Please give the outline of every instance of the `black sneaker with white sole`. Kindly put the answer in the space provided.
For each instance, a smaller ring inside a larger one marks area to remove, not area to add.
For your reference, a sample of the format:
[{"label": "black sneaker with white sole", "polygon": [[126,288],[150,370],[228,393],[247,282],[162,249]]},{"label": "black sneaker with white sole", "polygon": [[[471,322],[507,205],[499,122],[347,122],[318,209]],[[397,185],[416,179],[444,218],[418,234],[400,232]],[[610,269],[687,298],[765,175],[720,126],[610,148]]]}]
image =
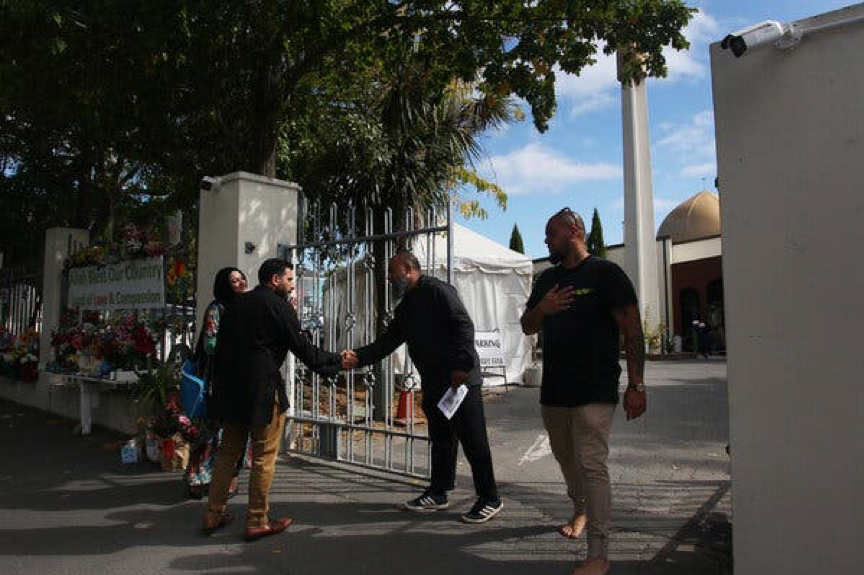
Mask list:
[{"label": "black sneaker with white sole", "polygon": [[503,503],[500,499],[493,501],[485,501],[479,498],[470,511],[462,515],[461,520],[466,523],[477,524],[487,522],[500,512],[503,508]]},{"label": "black sneaker with white sole", "polygon": [[439,495],[427,490],[420,496],[405,503],[404,505],[405,509],[416,512],[423,512],[441,510],[449,507],[449,503],[446,495]]}]

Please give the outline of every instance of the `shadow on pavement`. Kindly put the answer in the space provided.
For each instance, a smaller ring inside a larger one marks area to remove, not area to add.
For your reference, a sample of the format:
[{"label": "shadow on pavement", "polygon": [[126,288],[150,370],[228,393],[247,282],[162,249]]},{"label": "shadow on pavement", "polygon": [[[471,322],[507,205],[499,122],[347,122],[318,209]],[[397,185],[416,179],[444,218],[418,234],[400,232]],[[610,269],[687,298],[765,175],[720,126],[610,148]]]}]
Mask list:
[{"label": "shadow on pavement", "polygon": [[[48,414],[0,401],[0,428],[4,457],[0,467],[0,512],[5,517],[0,530],[0,558],[14,559],[16,568],[35,558],[53,557],[65,564],[92,565],[91,572],[104,572],[98,557],[117,555],[182,572],[311,574],[354,573],[434,575],[498,573],[531,574],[570,573],[575,552],[584,553],[584,544],[565,540],[553,532],[567,503],[562,500],[560,483],[501,483],[501,491],[507,506],[501,516],[487,525],[471,526],[458,523],[458,513],[473,501],[470,492],[457,490],[450,511],[428,515],[411,515],[395,506],[419,490],[414,484],[356,471],[294,459],[280,465],[273,491],[273,516],[290,516],[296,521],[286,534],[249,544],[241,543],[246,497],[244,492],[228,505],[238,521],[210,539],[199,533],[203,503],[186,500],[180,475],[157,472],[148,464],[126,465],[119,464],[119,435],[98,428],[87,438],[70,434],[74,422],[58,421]],[[668,485],[639,486],[616,483],[615,538],[624,541],[613,565],[615,575],[632,574],[727,573],[723,550],[698,548],[722,536],[724,517],[711,515],[723,486],[715,482],[678,482]],[[695,518],[676,517],[671,499],[683,495],[704,502]],[[637,499],[671,500],[651,512],[635,511]],[[659,554],[645,554],[643,550],[662,539],[670,539]]]}]

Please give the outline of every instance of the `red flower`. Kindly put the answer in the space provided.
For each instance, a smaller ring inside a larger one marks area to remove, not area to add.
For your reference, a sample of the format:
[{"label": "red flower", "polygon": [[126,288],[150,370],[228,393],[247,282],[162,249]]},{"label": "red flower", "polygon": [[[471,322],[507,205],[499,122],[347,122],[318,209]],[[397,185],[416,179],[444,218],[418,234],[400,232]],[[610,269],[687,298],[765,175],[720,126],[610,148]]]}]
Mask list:
[{"label": "red flower", "polygon": [[146,355],[154,354],[156,350],[154,342],[149,330],[145,327],[141,326],[136,326],[132,332],[131,337],[135,350],[139,353]]},{"label": "red flower", "polygon": [[184,430],[183,435],[186,440],[190,442],[194,441],[199,435],[198,429],[194,426],[189,426]]},{"label": "red flower", "polygon": [[173,414],[180,413],[181,411],[179,396],[177,394],[173,394],[167,398],[165,407],[167,411]]},{"label": "red flower", "polygon": [[77,335],[73,335],[70,342],[73,347],[78,351],[82,350],[86,347],[84,343],[82,335],[75,334]]},{"label": "red flower", "polygon": [[178,260],[174,260],[174,264],[173,269],[175,277],[179,278],[185,276],[186,272],[186,266],[182,260],[176,259]]}]

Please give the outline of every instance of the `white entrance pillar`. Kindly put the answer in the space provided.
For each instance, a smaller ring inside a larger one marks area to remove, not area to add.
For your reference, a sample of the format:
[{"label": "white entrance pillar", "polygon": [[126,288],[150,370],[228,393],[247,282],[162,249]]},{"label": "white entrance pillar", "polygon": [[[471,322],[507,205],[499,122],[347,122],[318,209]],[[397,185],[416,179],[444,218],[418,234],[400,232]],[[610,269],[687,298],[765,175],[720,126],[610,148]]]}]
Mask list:
[{"label": "white entrance pillar", "polygon": [[63,305],[63,269],[66,258],[89,245],[89,232],[83,229],[63,228],[46,229],[43,268],[43,282],[42,286],[43,302],[43,316],[40,334],[40,353],[39,364],[41,369],[54,360],[54,351],[51,345],[52,334],[58,327]]},{"label": "white entrance pillar", "polygon": [[[625,251],[624,268],[635,287],[644,320],[647,315],[649,328],[653,329],[660,321],[660,307],[655,232],[648,121],[646,82],[642,80],[629,85],[622,83],[622,121],[623,135]],[[619,81],[621,77],[622,56],[619,51],[618,60]]]},{"label": "white entrance pillar", "polygon": [[864,513],[864,444],[861,427],[864,410],[864,360],[861,331],[864,313],[859,302],[864,292],[862,162],[864,155],[864,118],[861,113],[864,73],[858,54],[864,54],[864,3],[794,22],[795,29],[808,31],[797,49],[786,52],[771,45],[751,49],[738,59],[718,42],[710,46],[718,171],[721,193],[723,280],[726,313],[732,484],[734,571],[737,575],[864,573],[861,518]]},{"label": "white entrance pillar", "polygon": [[[217,270],[227,266],[237,267],[245,273],[251,288],[258,284],[257,274],[259,266],[266,260],[280,255],[280,246],[291,246],[297,244],[297,221],[300,186],[294,183],[244,172],[236,172],[221,177],[204,179],[200,190],[196,306],[196,325],[201,327],[204,311],[213,298],[213,281]],[[288,395],[293,407],[293,377],[288,377]],[[293,366],[289,360],[289,373]]]}]

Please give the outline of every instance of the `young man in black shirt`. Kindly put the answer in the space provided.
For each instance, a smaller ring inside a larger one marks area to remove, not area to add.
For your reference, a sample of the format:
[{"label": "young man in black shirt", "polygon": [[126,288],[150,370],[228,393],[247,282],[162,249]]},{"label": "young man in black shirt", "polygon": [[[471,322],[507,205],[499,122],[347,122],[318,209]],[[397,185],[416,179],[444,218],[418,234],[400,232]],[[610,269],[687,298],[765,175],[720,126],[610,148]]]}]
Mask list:
[{"label": "young man in black shirt", "polygon": [[624,334],[629,382],[624,397],[624,407],[628,420],[642,415],[647,407],[644,381],[644,341],[635,290],[623,270],[614,263],[591,256],[586,247],[584,223],[578,214],[566,208],[548,220],[545,239],[554,266],[544,271],[537,280],[521,320],[523,332],[531,335],[543,329],[543,375],[541,389],[542,415],[553,453],[562,470],[574,508],[573,519],[558,530],[567,538],[578,538],[587,525],[588,543],[587,560],[572,575],[603,575],[611,569],[608,557],[611,490],[607,466],[609,436],[615,407],[619,399],[619,334]]},{"label": "young man in black shirt", "polygon": [[311,344],[301,333],[298,317],[288,299],[294,288],[293,266],[284,260],[274,258],[264,261],[258,272],[260,285],[237,298],[226,310],[221,320],[217,339],[215,376],[208,408],[210,417],[223,422],[223,436],[212,477],[204,523],[204,532],[211,533],[229,523],[232,518],[225,512],[228,490],[235,466],[251,435],[253,455],[252,468],[249,480],[249,500],[245,538],[250,541],[282,532],[290,525],[291,519],[270,519],[269,514],[269,494],[289,403],[280,369],[289,351],[313,370],[324,375],[333,375],[349,363],[346,356],[327,352]]},{"label": "young man in black shirt", "polygon": [[[447,491],[454,489],[458,443],[462,446],[471,467],[475,488],[478,498],[471,510],[461,516],[465,523],[483,523],[495,516],[503,507],[497,493],[486,429],[481,390],[482,384],[478,357],[474,343],[474,325],[455,289],[445,282],[422,274],[417,258],[409,253],[401,253],[392,258],[389,265],[389,279],[396,295],[401,297],[387,330],[375,342],[354,351],[360,366],[370,365],[384,358],[404,343],[420,375],[423,394],[422,408],[427,418],[432,446],[431,483],[422,495],[405,503],[405,508],[412,511],[434,511],[448,507]],[[464,383],[470,390],[451,420],[447,420],[436,405],[450,386],[457,388]],[[346,361],[355,361],[349,356]]]}]

